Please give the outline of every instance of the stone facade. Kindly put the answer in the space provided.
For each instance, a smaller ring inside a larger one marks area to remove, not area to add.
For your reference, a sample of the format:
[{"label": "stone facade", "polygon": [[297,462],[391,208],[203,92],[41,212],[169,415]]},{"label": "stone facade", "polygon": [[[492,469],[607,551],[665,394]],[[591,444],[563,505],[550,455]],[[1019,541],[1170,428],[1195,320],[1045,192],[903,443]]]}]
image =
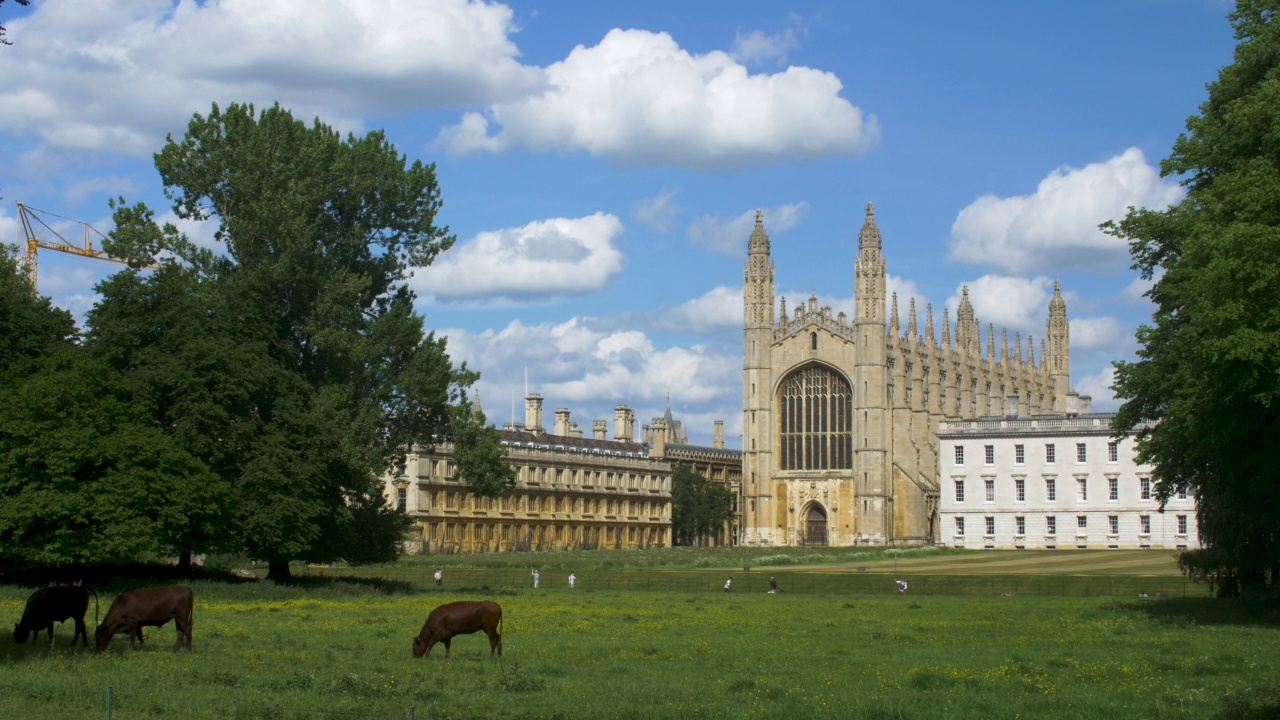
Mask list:
[{"label": "stone facade", "polygon": [[506,426],[500,433],[516,471],[516,490],[499,500],[476,497],[454,474],[453,447],[446,442],[429,449],[419,448],[408,454],[403,471],[384,478],[385,495],[414,519],[414,530],[406,542],[408,552],[457,553],[584,548],[623,549],[671,546],[671,462],[651,455],[647,446],[634,440],[634,413],[625,406],[618,406],[615,439],[606,439],[607,423],[602,419],[593,422],[593,438],[585,437],[566,409],[557,409],[555,433],[547,433],[542,425],[542,397],[533,393],[526,398],[526,424]]},{"label": "stone facade", "polygon": [[941,422],[1000,414],[1009,403],[1021,414],[1065,413],[1070,382],[1069,337],[1066,308],[1058,286],[1050,305],[1046,334],[1037,363],[1031,338],[1010,337],[1003,330],[997,347],[994,328],[988,325],[986,351],[982,352],[981,329],[965,290],[953,327],[945,309],[941,319],[941,340],[936,339],[933,310],[928,306],[921,334],[914,299],[910,301],[905,333],[900,325],[897,297],[887,297],[885,257],[872,206],[868,205],[855,264],[855,310],[853,318],[818,305],[816,295],[788,314],[784,299],[776,304],[770,242],[759,213],[748,246],[744,283],[744,434],[740,542],[751,545],[930,543],[936,539],[939,497],[937,428]]},{"label": "stone facade", "polygon": [[1011,416],[942,423],[939,432],[941,452],[939,474],[943,479],[940,520],[940,543],[972,549],[1065,549],[1149,548],[1180,549],[1200,547],[1194,500],[1184,494],[1171,497],[1163,507],[1155,495],[1151,466],[1136,463],[1133,435],[1116,441],[1110,426],[1115,414],[1091,414],[1085,406],[1079,415],[1039,417]]}]

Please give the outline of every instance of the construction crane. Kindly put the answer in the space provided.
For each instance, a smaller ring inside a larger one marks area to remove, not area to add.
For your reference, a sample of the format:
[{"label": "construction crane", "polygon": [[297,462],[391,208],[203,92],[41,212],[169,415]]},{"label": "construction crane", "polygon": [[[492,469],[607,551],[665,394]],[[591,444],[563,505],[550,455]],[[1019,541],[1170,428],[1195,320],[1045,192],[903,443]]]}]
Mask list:
[{"label": "construction crane", "polygon": [[[106,239],[102,233],[83,221],[72,220],[47,211],[39,210],[18,202],[17,206],[22,231],[25,237],[25,248],[21,260],[34,296],[37,287],[38,249],[42,248],[124,264],[128,264],[128,260],[112,257],[100,250],[94,248],[94,234],[100,239]],[[57,218],[83,227],[84,235],[83,243],[78,245],[68,240],[44,220],[44,217]],[[42,228],[54,237],[57,241],[43,239],[37,235],[38,228]],[[156,268],[156,265],[145,265],[149,268]]]}]

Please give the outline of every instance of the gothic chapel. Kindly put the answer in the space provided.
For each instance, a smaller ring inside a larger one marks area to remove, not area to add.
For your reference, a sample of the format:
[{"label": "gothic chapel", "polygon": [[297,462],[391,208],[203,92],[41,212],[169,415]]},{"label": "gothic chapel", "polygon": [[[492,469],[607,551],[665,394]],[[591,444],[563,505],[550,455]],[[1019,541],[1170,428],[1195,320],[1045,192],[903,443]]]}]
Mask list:
[{"label": "gothic chapel", "polygon": [[1042,341],[1039,365],[1028,337],[1024,354],[1020,335],[1015,335],[1012,350],[1005,330],[997,350],[993,326],[988,325],[986,352],[982,353],[980,328],[965,287],[953,330],[945,308],[942,314],[940,342],[936,337],[932,307],[926,307],[923,334],[919,331],[914,298],[910,302],[905,333],[900,326],[896,296],[886,298],[886,265],[873,207],[868,204],[855,265],[855,317],[818,305],[816,295],[788,314],[784,297],[775,316],[774,265],[760,212],[748,244],[744,288],[744,437],[740,543],[748,545],[868,545],[925,543],[935,536],[939,494],[938,422],[1007,414],[1059,414],[1066,411],[1070,381],[1068,321],[1059,283],[1050,302],[1046,344]]}]

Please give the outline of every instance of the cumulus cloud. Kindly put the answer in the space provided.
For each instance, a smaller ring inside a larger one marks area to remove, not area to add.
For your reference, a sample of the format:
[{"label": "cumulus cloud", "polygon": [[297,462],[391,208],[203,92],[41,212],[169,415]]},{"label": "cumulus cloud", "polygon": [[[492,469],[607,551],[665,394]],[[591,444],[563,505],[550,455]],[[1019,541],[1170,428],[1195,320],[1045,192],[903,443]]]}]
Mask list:
[{"label": "cumulus cloud", "polygon": [[[973,307],[975,316],[982,325],[984,343],[988,324],[994,325],[997,331],[1004,328],[1043,337],[1048,311],[1048,304],[1052,296],[1053,281],[1047,276],[1025,278],[994,275],[986,275],[967,283],[970,302]],[[962,295],[962,288],[958,287],[946,302],[951,322],[954,323]]]},{"label": "cumulus cloud", "polygon": [[1093,412],[1110,412],[1118,409],[1121,403],[1114,395],[1111,386],[1114,381],[1115,371],[1114,367],[1109,364],[1102,368],[1096,373],[1084,376],[1075,382],[1075,390],[1081,394],[1091,396]]},{"label": "cumulus cloud", "polygon": [[951,229],[949,259],[985,265],[1011,273],[1029,273],[1071,267],[1117,272],[1128,265],[1128,248],[1126,242],[1101,232],[1097,225],[1111,219],[1121,219],[1130,206],[1160,209],[1178,201],[1184,192],[1176,183],[1163,180],[1138,148],[1130,148],[1117,157],[1081,168],[1059,167],[1042,180],[1033,194],[1003,198],[987,194],[961,210]]},{"label": "cumulus cloud", "polygon": [[[483,372],[480,387],[485,411],[494,422],[524,421],[524,376],[528,373],[530,391],[541,393],[545,400],[544,416],[549,425],[555,407],[568,407],[589,436],[592,418],[609,419],[610,438],[613,434],[613,406],[625,403],[637,411],[638,425],[647,422],[647,417],[661,415],[669,392],[674,409],[700,417],[726,420],[729,428],[737,427],[741,413],[741,356],[738,347],[720,353],[704,345],[659,347],[648,335],[596,318],[575,317],[565,322],[527,325],[515,320],[505,327],[472,334],[463,330],[444,330],[451,357]],[[703,428],[688,427],[691,434],[703,433],[701,441],[709,444],[712,427],[709,420]],[[509,408],[514,397],[515,413]]]},{"label": "cumulus cloud", "polygon": [[766,63],[785,64],[789,52],[799,45],[794,29],[789,28],[784,31],[772,34],[757,30],[746,33],[738,33],[729,53],[733,59],[750,66]]},{"label": "cumulus cloud", "polygon": [[498,299],[527,300],[559,295],[577,295],[599,290],[623,269],[624,257],[613,242],[623,230],[622,222],[614,215],[598,213],[582,218],[556,218],[533,222],[519,227],[481,233],[441,254],[432,265],[417,270],[409,285],[422,297],[432,296],[441,301],[486,300]]},{"label": "cumulus cloud", "polygon": [[[688,237],[695,244],[708,249],[732,255],[744,254],[746,243],[755,226],[755,210],[749,210],[729,220],[721,220],[717,215],[705,215],[695,220],[688,229]],[[805,202],[778,206],[763,210],[765,230],[771,235],[786,232],[799,223],[808,212],[809,205]]]},{"label": "cumulus cloud", "polygon": [[742,327],[743,319],[743,287],[718,286],[705,294],[681,304],[664,315],[662,322],[665,329],[698,333],[713,333]]},{"label": "cumulus cloud", "polygon": [[1113,317],[1073,318],[1069,319],[1070,342],[1072,350],[1089,351],[1111,351],[1118,355],[1132,343],[1132,338],[1126,334],[1119,320]]},{"label": "cumulus cloud", "polygon": [[664,191],[658,195],[638,203],[633,212],[633,217],[638,221],[650,227],[659,232],[666,233],[674,229],[678,221],[678,217],[685,209],[674,202],[675,198],[680,194],[681,190],[677,188]]},{"label": "cumulus cloud", "polygon": [[666,164],[697,168],[728,167],[783,158],[806,158],[866,151],[879,142],[879,121],[840,96],[843,85],[834,74],[806,67],[792,67],[775,74],[752,74],[729,54],[719,50],[698,56],[682,49],[668,33],[613,29],[594,47],[577,46],[566,59],[544,68],[545,84],[540,92],[491,104],[484,112],[468,112],[457,125],[445,129],[436,141],[455,153],[496,152],[520,146],[540,151],[582,151],[645,165]]},{"label": "cumulus cloud", "polygon": [[42,39],[22,43],[22,53],[6,54],[6,82],[0,90],[0,131],[35,134],[51,146],[143,154],[153,152],[168,132],[178,132],[192,112],[208,112],[210,101],[282,102],[303,119],[318,115],[338,127],[357,130],[364,114],[397,112],[416,107],[486,103],[536,90],[543,81],[540,70],[519,64],[517,48],[508,37],[516,30],[510,7],[471,0],[426,0],[408,3],[391,0],[336,0],[320,3],[309,0],[224,0],[215,3],[163,0],[47,0],[34,6],[32,14],[9,23],[10,36]]}]

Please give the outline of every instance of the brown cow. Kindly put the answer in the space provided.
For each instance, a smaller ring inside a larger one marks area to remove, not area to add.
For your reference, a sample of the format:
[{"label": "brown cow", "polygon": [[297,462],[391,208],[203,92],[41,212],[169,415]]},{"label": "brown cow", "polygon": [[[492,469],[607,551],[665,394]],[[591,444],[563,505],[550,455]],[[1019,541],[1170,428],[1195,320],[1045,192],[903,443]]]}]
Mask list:
[{"label": "brown cow", "polygon": [[461,601],[441,605],[431,612],[418,637],[413,641],[413,654],[414,658],[429,657],[432,646],[441,641],[446,649],[446,658],[450,657],[451,639],[456,635],[473,633],[482,630],[487,634],[491,647],[491,655],[502,655],[501,627],[502,623],[502,609],[497,603],[489,601]]},{"label": "brown cow", "polygon": [[103,621],[96,629],[97,646],[101,650],[105,649],[114,635],[123,632],[129,635],[131,649],[136,639],[139,645],[143,644],[142,627],[147,626],[161,627],[170,620],[174,620],[177,628],[177,642],[174,651],[182,647],[184,640],[188,651],[192,646],[193,592],[189,586],[176,585],[172,586],[140,589],[125,592],[116,597]]},{"label": "brown cow", "polygon": [[33,631],[37,641],[40,632],[47,629],[49,636],[49,643],[53,643],[54,623],[73,619],[75,623],[75,634],[72,641],[73,646],[79,638],[87,648],[87,630],[84,619],[89,601],[89,589],[79,586],[49,586],[36,591],[29,597],[21,619],[14,629],[14,641],[23,645]]}]

